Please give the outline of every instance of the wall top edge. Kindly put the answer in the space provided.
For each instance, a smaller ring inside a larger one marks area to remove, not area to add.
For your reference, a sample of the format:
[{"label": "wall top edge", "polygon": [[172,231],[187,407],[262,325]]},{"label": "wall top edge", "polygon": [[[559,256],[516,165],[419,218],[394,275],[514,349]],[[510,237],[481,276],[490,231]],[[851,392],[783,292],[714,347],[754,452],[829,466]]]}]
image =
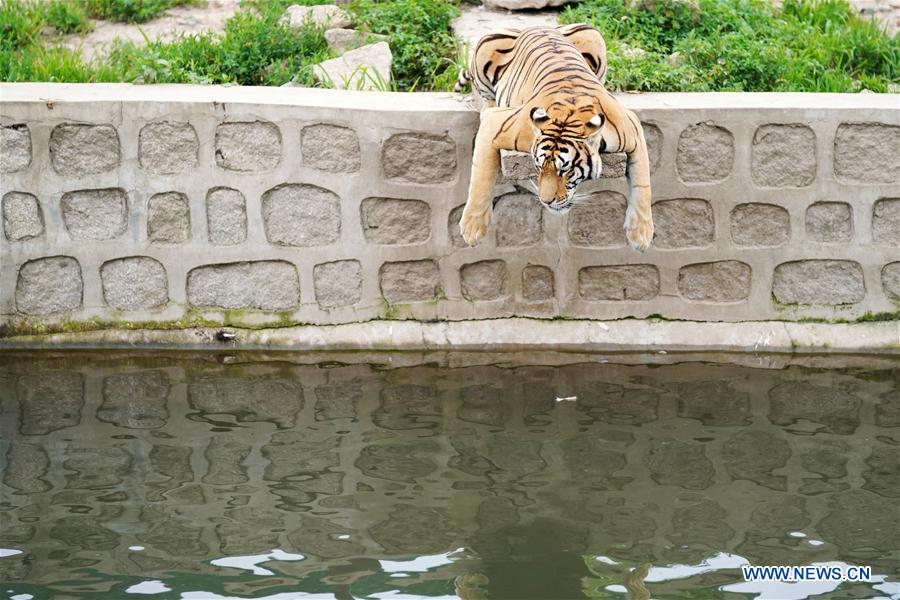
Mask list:
[{"label": "wall top edge", "polygon": [[[368,92],[292,87],[219,86],[179,84],[141,85],[121,83],[73,84],[41,83],[0,83],[0,104],[42,102],[69,103],[121,102],[225,103],[319,107],[396,112],[468,112],[474,110],[465,96],[451,93],[428,93]],[[710,93],[630,93],[616,95],[627,107],[638,110],[647,109],[706,110],[727,108],[732,109],[895,110],[900,124],[900,94],[774,93],[714,92]]]}]

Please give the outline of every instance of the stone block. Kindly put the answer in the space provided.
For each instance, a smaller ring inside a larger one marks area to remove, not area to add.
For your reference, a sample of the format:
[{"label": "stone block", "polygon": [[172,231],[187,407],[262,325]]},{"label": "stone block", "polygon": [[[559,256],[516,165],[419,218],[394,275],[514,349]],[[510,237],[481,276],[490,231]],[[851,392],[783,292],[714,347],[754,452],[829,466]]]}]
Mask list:
[{"label": "stone block", "polygon": [[318,124],[304,127],[301,132],[301,146],[302,164],[316,169],[332,172],[358,172],[361,165],[361,155],[358,137],[355,131],[351,128],[327,124]]},{"label": "stone block", "polygon": [[274,123],[260,121],[250,122],[230,122],[218,124],[215,134],[215,152],[216,162],[219,167],[229,170],[243,172],[259,172],[275,168],[281,160],[282,142],[280,130]]},{"label": "stone block", "polygon": [[816,202],[808,207],[805,216],[805,225],[807,238],[814,241],[832,243],[850,242],[853,235],[853,213],[850,205],[842,202]]},{"label": "stone block", "polygon": [[522,294],[524,299],[528,301],[545,301],[555,298],[554,272],[548,267],[540,265],[529,265],[524,268],[522,272]]},{"label": "stone block", "polygon": [[326,189],[307,184],[283,184],[269,190],[262,195],[262,213],[266,237],[269,243],[281,246],[309,247],[332,244],[340,238],[341,225],[340,198],[334,193]]},{"label": "stone block", "polygon": [[316,265],[313,270],[315,294],[320,308],[325,309],[354,305],[360,301],[362,294],[362,274],[360,262],[356,260],[342,260]]},{"label": "stone block", "polygon": [[460,270],[461,289],[463,297],[469,300],[493,300],[507,295],[507,288],[508,270],[505,262],[501,260],[487,260],[463,265]]},{"label": "stone block", "polygon": [[803,124],[770,124],[759,127],[754,136],[752,147],[751,172],[754,183],[762,187],[804,187],[810,185],[816,177],[817,168],[816,153],[816,135],[812,129]]},{"label": "stone block", "polygon": [[241,262],[197,267],[188,272],[187,289],[188,302],[193,306],[214,307],[229,309],[255,309],[273,311],[282,311],[296,308],[299,303],[300,293],[298,273],[294,265],[285,261],[272,260],[266,261]]},{"label": "stone block", "polygon": [[392,304],[406,302],[430,301],[438,297],[443,293],[440,273],[436,261],[426,259],[422,260],[383,263],[379,273],[382,295],[387,302]]},{"label": "stone block", "polygon": [[108,189],[81,190],[64,193],[61,199],[61,206],[63,218],[67,230],[74,240],[107,240],[117,238],[126,231],[128,216],[128,205],[126,193],[117,187]]},{"label": "stone block", "polygon": [[381,41],[388,42],[389,38],[388,36],[350,29],[342,28],[333,28],[325,31],[325,36],[329,49],[341,54],[369,43]]},{"label": "stone block", "polygon": [[245,197],[240,191],[225,187],[215,187],[208,191],[206,199],[207,229],[210,243],[218,245],[233,245],[243,243],[247,237],[247,218]]},{"label": "stone block", "polygon": [[575,204],[569,213],[567,225],[569,241],[573,246],[592,247],[621,247],[625,245],[625,235],[623,227],[627,202],[625,197],[619,193],[608,191],[603,191],[592,195],[586,199]]},{"label": "stone block", "polygon": [[135,256],[107,261],[101,267],[100,271],[104,300],[108,306],[122,310],[142,310],[154,308],[165,304],[168,300],[168,283],[166,271],[160,262],[152,258],[144,256]]},{"label": "stone block", "polygon": [[317,80],[329,84],[338,89],[377,91],[389,91],[391,80],[392,53],[387,42],[378,42],[349,51],[338,57],[313,65],[313,72]]},{"label": "stone block", "polygon": [[0,173],[12,173],[23,169],[31,165],[32,155],[32,147],[30,131],[26,124],[12,124],[14,125],[0,127]]},{"label": "stone block", "polygon": [[147,212],[148,216],[147,227],[148,239],[154,243],[168,243],[172,244],[183,243],[191,238],[190,209],[187,196],[179,192],[165,192],[153,195],[149,200]]},{"label": "stone block", "polygon": [[857,303],[865,298],[866,290],[861,266],[854,261],[840,260],[804,260],[782,263],[775,268],[772,292],[777,302],[784,304],[812,304],[833,305]]},{"label": "stone block", "polygon": [[647,148],[651,174],[655,173],[659,166],[661,160],[664,143],[664,138],[662,132],[657,126],[647,123],[642,123],[642,127]]},{"label": "stone block", "polygon": [[900,198],[885,198],[877,201],[874,205],[872,219],[872,232],[873,240],[876,244],[896,247],[900,247]]},{"label": "stone block", "polygon": [[453,181],[457,173],[457,152],[455,142],[447,135],[436,135],[421,133],[404,133],[393,135],[384,143],[382,153],[382,164],[385,178],[421,184],[435,184]]},{"label": "stone block", "polygon": [[837,130],[834,143],[834,171],[838,179],[846,182],[864,184],[893,183],[900,181],[900,127],[881,123],[842,123]]},{"label": "stone block", "polygon": [[709,246],[715,240],[715,227],[712,207],[708,201],[700,199],[675,199],[660,201],[654,204],[652,208],[655,229],[654,246],[665,249],[694,248]]},{"label": "stone block", "polygon": [[427,241],[430,236],[430,207],[426,202],[415,200],[384,198],[365,198],[361,204],[361,223],[366,240],[371,243],[386,245],[418,244]]},{"label": "stone block", "polygon": [[106,172],[116,168],[120,162],[120,144],[116,129],[110,125],[66,124],[59,124],[52,130],[49,143],[51,163],[55,171],[61,175],[78,177]]},{"label": "stone block", "polygon": [[680,269],[677,281],[677,285],[680,293],[685,299],[707,302],[739,302],[747,299],[750,293],[752,276],[750,266],[740,261],[726,260],[706,263],[698,263],[685,266]]},{"label": "stone block", "polygon": [[732,171],[734,160],[734,140],[731,132],[710,122],[704,122],[687,127],[680,135],[677,147],[676,168],[679,176],[685,183],[701,183],[721,181],[728,177]]},{"label": "stone block", "polygon": [[82,304],[83,283],[80,265],[76,259],[66,256],[54,256],[27,261],[19,270],[15,294],[17,311],[29,315],[45,315],[70,311],[78,309]]},{"label": "stone block", "polygon": [[2,199],[2,212],[4,232],[6,237],[9,241],[21,241],[41,236],[44,230],[43,214],[37,198],[32,194],[12,191],[4,195]]},{"label": "stone block", "polygon": [[585,300],[612,301],[635,300],[633,301],[649,300],[657,296],[659,292],[659,272],[655,265],[616,265],[590,266],[580,269],[578,275],[578,287],[580,297]]},{"label": "stone block", "polygon": [[777,205],[758,203],[747,203],[738,205],[732,210],[730,227],[732,240],[737,246],[762,247],[771,247],[783,245],[790,239],[790,216],[787,210]]},{"label": "stone block", "polygon": [[884,292],[887,297],[893,300],[900,300],[900,261],[896,261],[888,264],[884,266],[881,272],[881,279]]},{"label": "stone block", "polygon": [[539,200],[533,194],[508,194],[499,198],[494,205],[492,222],[495,229],[497,246],[502,247],[530,246],[541,241],[542,233],[542,219],[544,210]]},{"label": "stone block", "polygon": [[449,213],[448,222],[448,235],[451,243],[454,247],[461,248],[469,247],[460,233],[459,224],[464,207],[464,204],[455,208]]},{"label": "stone block", "polygon": [[326,28],[344,28],[353,25],[352,20],[348,14],[338,6],[329,4],[311,6],[291,5],[285,10],[285,18],[293,28],[301,28],[307,25]]},{"label": "stone block", "polygon": [[152,173],[165,175],[181,173],[195,169],[198,164],[199,142],[197,134],[193,126],[187,122],[175,122],[166,121],[147,124],[139,132],[139,161],[142,168]]}]

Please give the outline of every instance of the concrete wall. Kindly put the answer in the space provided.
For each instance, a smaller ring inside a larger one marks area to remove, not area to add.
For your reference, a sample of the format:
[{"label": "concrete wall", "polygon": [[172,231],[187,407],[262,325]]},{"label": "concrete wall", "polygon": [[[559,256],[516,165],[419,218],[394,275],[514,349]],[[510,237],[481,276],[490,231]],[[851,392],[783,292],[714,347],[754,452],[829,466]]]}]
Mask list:
[{"label": "concrete wall", "polygon": [[[658,314],[671,318],[726,321],[814,317],[854,319],[868,311],[896,311],[900,298],[900,113],[896,96],[789,94],[648,94],[623,97],[644,123],[652,158],[656,236],[652,249],[641,255],[627,248],[622,230],[626,187],[618,157],[609,157],[606,179],[584,186],[589,197],[564,217],[542,211],[521,180],[499,180],[493,228],[477,248],[464,247],[456,226],[466,194],[477,116],[462,98],[447,94],[384,94],[298,89],[104,85],[6,84],[1,87],[3,237],[0,252],[0,318],[12,326],[88,320],[148,322],[206,319],[236,323],[343,323],[376,318],[461,319],[521,316],[607,319]],[[506,173],[514,179],[521,166],[513,155],[506,160]]]}]

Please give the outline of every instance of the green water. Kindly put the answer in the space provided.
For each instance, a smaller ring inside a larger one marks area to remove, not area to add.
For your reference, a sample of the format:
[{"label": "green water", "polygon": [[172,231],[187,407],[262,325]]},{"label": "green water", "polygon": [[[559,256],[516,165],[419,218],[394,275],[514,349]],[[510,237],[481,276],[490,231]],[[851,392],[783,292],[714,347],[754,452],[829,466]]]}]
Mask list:
[{"label": "green water", "polygon": [[[350,356],[6,352],[0,354],[0,583],[0,599],[216,599],[225,598],[312,599],[797,598],[900,598],[900,363],[892,359],[849,357],[843,369],[815,358],[793,367],[780,360],[746,359],[747,366],[711,363],[708,357],[546,355],[548,366],[534,365],[545,356],[434,355]],[[873,567],[869,582],[744,583],[739,565],[814,565],[832,563]]]}]

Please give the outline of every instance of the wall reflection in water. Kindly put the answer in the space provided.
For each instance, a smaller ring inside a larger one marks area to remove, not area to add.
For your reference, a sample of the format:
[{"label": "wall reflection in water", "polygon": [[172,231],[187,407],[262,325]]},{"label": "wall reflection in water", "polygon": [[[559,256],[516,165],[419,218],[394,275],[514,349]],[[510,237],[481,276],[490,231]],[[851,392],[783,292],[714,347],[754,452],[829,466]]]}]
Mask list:
[{"label": "wall reflection in water", "polygon": [[[222,365],[212,355],[172,356],[6,354],[0,361],[3,441],[0,546],[23,551],[0,559],[0,580],[63,597],[118,597],[129,584],[156,578],[177,592],[200,589],[255,597],[301,589],[351,598],[386,590],[470,598],[551,598],[604,597],[616,583],[641,598],[643,573],[649,565],[695,565],[720,553],[740,555],[755,564],[808,564],[829,560],[866,565],[896,581],[900,574],[898,544],[900,397],[897,368],[825,370],[807,368],[761,369],[696,363],[663,365],[583,364],[554,367],[380,368],[364,365],[309,365],[237,357]],[[660,597],[716,589],[740,576],[735,570],[645,586]],[[266,576],[214,565],[209,561],[236,556],[257,557]],[[273,549],[303,557],[264,564]],[[438,561],[430,571],[416,566],[415,557]]]}]

